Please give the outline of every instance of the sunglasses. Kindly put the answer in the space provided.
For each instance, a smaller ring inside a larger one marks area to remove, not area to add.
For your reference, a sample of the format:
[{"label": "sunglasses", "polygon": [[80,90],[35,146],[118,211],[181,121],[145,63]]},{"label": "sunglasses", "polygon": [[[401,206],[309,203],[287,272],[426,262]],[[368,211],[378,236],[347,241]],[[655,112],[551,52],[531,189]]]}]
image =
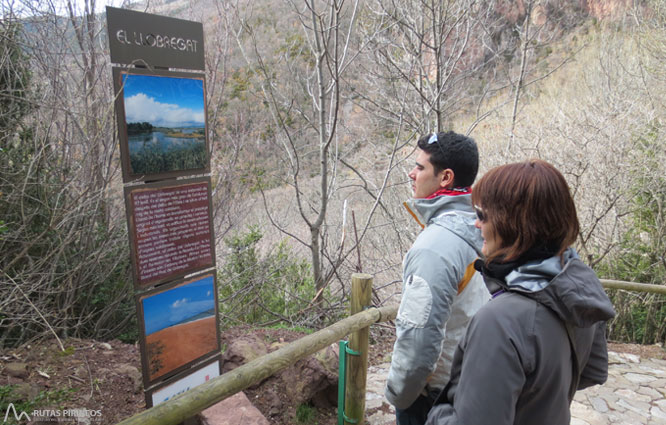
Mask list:
[{"label": "sunglasses", "polygon": [[427,144],[430,145],[434,144],[436,143],[442,153],[442,154],[446,155],[444,149],[440,143],[439,143],[437,134],[435,131],[429,138]]},{"label": "sunglasses", "polygon": [[487,216],[486,215],[481,208],[475,205],[474,206],[474,207],[476,214],[477,217],[480,222],[484,222],[487,220]]}]

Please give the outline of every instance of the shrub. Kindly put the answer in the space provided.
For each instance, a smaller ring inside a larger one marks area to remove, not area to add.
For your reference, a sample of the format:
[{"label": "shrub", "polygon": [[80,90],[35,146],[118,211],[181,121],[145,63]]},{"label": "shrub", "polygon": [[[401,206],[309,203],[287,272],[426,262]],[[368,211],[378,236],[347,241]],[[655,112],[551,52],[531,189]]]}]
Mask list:
[{"label": "shrub", "polygon": [[311,424],[315,423],[314,419],[316,415],[316,408],[305,403],[301,404],[297,407],[296,414],[296,422],[306,424]]},{"label": "shrub", "polygon": [[[104,129],[83,123],[65,128],[85,128],[86,141],[53,130],[61,125],[39,120],[39,113],[47,113],[48,106],[41,102],[43,93],[34,93],[31,86],[30,55],[26,34],[17,23],[8,18],[0,23],[0,106],[3,111],[0,124],[0,268],[0,347],[19,345],[29,340],[46,336],[94,338],[112,338],[127,330],[135,316],[129,271],[129,257],[125,226],[117,213],[112,186],[114,167],[105,168],[100,152],[100,140],[109,140]],[[95,116],[91,123],[106,123],[106,129],[111,130],[110,121]],[[64,103],[56,109],[64,110]]]},{"label": "shrub", "polygon": [[[601,265],[598,270],[601,276],[608,276],[614,279],[653,284],[666,284],[666,209],[666,176],[658,171],[660,168],[658,162],[664,160],[658,155],[663,146],[659,127],[652,127],[647,135],[640,139],[638,156],[641,166],[636,169],[645,171],[633,180],[633,206],[629,221],[629,228],[624,234],[619,245],[619,253]],[[609,325],[610,338],[619,341],[645,344],[666,343],[666,297],[655,294],[637,293],[630,293],[623,291],[613,291],[610,295],[618,315]]]},{"label": "shrub", "polygon": [[261,257],[257,251],[257,246],[263,235],[257,227],[250,227],[248,231],[228,239],[225,242],[230,252],[224,265],[219,272],[219,299],[222,329],[242,323],[264,326],[282,322],[294,326],[310,326],[308,307],[315,294],[315,287],[309,263],[296,257],[284,240],[272,248],[267,255]]}]

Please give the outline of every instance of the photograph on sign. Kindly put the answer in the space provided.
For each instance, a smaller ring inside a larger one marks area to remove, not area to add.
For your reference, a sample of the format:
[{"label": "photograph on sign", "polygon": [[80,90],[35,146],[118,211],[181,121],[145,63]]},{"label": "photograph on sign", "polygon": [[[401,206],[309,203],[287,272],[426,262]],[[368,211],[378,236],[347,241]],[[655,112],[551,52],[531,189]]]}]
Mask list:
[{"label": "photograph on sign", "polygon": [[182,372],[183,377],[176,376],[153,388],[146,391],[146,401],[147,407],[151,407],[167,401],[174,397],[202,384],[220,375],[221,366],[220,365],[219,354],[214,361],[210,363],[206,363],[202,366],[195,366]]},{"label": "photograph on sign", "polygon": [[156,380],[167,376],[218,350],[218,331],[216,311],[217,305],[216,288],[214,275],[210,274],[165,289],[161,288],[149,294],[140,296],[140,320],[143,336],[142,353],[145,382],[152,383]]},{"label": "photograph on sign", "polygon": [[210,177],[177,181],[153,183],[125,188],[125,196],[131,254],[135,284],[140,288],[146,288],[214,266],[215,253],[210,200]]},{"label": "photograph on sign", "polygon": [[121,146],[121,154],[125,157],[123,170],[127,180],[154,179],[207,172],[209,168],[208,147],[206,133],[205,86],[203,76],[198,74],[186,75],[156,75],[118,70],[115,80],[119,94],[116,104],[117,108]]}]

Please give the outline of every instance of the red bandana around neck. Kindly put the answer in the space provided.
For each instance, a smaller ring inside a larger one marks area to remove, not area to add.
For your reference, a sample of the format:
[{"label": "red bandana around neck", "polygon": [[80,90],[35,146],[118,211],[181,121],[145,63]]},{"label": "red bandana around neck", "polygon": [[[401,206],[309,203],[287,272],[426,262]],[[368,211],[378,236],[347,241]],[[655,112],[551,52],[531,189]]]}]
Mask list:
[{"label": "red bandana around neck", "polygon": [[470,194],[472,193],[471,187],[461,187],[463,188],[446,189],[446,188],[438,190],[429,196],[423,199],[432,199],[439,196],[454,196]]}]

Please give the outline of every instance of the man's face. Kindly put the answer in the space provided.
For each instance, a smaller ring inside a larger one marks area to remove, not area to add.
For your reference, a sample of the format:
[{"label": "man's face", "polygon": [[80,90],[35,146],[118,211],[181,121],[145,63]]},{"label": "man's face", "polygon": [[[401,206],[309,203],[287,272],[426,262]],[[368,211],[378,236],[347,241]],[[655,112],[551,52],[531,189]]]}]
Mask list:
[{"label": "man's face", "polygon": [[440,189],[445,187],[442,183],[444,179],[446,170],[442,170],[439,174],[435,175],[433,166],[430,161],[430,156],[431,155],[418,148],[415,166],[408,175],[412,181],[413,197],[416,198],[425,198],[431,195]]}]

